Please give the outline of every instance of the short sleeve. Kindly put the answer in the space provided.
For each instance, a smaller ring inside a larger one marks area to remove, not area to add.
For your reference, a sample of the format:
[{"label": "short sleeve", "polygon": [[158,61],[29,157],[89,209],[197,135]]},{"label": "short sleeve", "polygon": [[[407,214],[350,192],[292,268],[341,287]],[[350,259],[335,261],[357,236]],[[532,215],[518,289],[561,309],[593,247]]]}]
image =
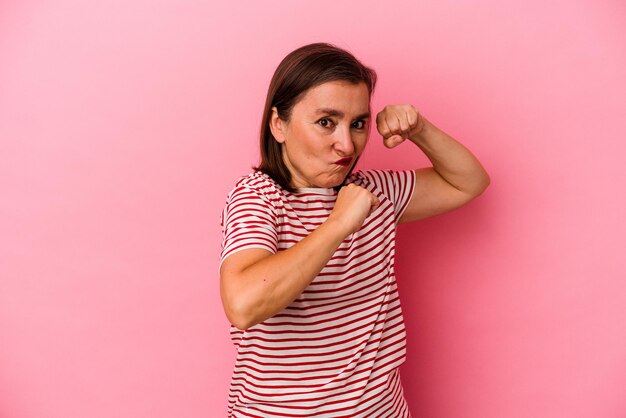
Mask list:
[{"label": "short sleeve", "polygon": [[239,185],[232,190],[227,199],[220,218],[222,233],[222,249],[220,255],[219,271],[224,260],[228,256],[243,249],[262,248],[276,254],[278,246],[278,239],[276,213],[270,200],[259,191],[244,185]]},{"label": "short sleeve", "polygon": [[416,175],[414,170],[399,170],[399,171],[388,169],[386,170],[374,169],[360,171],[360,174],[373,184],[392,202],[394,209],[395,223],[397,224],[402,215],[406,209],[413,195]]}]

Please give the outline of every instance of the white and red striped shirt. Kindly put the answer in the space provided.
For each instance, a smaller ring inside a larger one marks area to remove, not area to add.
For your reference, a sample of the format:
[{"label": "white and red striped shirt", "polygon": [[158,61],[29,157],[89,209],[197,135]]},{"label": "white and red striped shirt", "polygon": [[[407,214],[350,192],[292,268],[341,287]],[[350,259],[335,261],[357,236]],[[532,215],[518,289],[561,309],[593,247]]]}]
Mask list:
[{"label": "white and red striped shirt", "polygon": [[[238,350],[231,382],[228,404],[228,417],[411,417],[403,393],[398,368],[405,360],[406,348],[405,329],[394,272],[395,227],[413,194],[415,171],[364,170],[352,173],[346,182],[363,186],[379,198],[381,204],[366,220],[359,230],[345,238],[327,264],[295,301],[274,316],[243,331],[231,325],[231,337]],[[220,265],[228,255],[247,248],[262,248],[274,253],[291,247],[314,230],[327,219],[335,204],[337,193],[333,188],[303,188],[294,193],[287,192],[264,172],[254,171],[238,180],[228,196],[221,218],[223,237]]]}]

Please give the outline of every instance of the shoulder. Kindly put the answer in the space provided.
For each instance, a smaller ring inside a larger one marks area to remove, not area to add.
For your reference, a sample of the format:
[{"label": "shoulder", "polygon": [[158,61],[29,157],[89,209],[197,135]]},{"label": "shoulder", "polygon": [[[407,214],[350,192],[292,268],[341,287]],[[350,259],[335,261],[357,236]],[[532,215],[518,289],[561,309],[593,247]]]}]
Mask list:
[{"label": "shoulder", "polygon": [[236,180],[227,197],[227,202],[231,202],[241,196],[253,197],[266,203],[274,207],[279,200],[280,202],[281,188],[269,175],[257,170],[255,170],[241,177]]},{"label": "shoulder", "polygon": [[350,179],[361,180],[373,180],[378,178],[388,172],[393,171],[389,169],[361,169],[354,172],[350,175]]},{"label": "shoulder", "polygon": [[356,171],[350,175],[349,180],[356,182],[369,182],[377,184],[379,186],[387,187],[396,184],[401,181],[405,181],[415,175],[414,170],[410,169],[403,170],[385,169],[365,169]]},{"label": "shoulder", "polygon": [[352,182],[363,187],[382,190],[388,189],[388,188],[393,182],[397,172],[390,169],[364,169],[356,171],[350,175],[349,182]]},{"label": "shoulder", "polygon": [[372,192],[380,193],[388,197],[395,202],[403,199],[408,191],[412,192],[415,181],[415,171],[410,169],[401,170],[387,169],[366,169],[355,172],[350,176],[349,180],[361,186],[366,188]]}]

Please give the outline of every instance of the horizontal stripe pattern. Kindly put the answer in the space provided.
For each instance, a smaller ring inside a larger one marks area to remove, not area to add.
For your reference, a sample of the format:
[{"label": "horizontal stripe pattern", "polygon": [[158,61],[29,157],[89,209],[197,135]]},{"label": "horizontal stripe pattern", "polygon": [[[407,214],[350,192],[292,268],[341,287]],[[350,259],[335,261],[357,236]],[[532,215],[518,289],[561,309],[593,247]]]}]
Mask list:
[{"label": "horizontal stripe pattern", "polygon": [[[402,390],[398,367],[404,362],[406,354],[406,334],[394,271],[395,229],[413,194],[416,173],[412,170],[364,170],[355,172],[346,181],[364,187],[379,198],[381,204],[366,220],[360,229],[344,239],[328,263],[297,299],[276,315],[244,331],[231,326],[230,334],[237,351],[228,398],[228,417],[411,417]],[[255,171],[238,180],[228,196],[220,219],[223,236],[220,264],[231,254],[248,248],[261,248],[273,253],[287,249],[308,235],[326,220],[334,206],[338,193],[331,188],[301,189],[294,193],[286,191],[265,173]]]}]

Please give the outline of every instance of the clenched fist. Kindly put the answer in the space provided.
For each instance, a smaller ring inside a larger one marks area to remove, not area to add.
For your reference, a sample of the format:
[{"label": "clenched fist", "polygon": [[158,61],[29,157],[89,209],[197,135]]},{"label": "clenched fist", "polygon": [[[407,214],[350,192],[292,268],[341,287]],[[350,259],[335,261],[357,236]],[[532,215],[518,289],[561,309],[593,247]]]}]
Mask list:
[{"label": "clenched fist", "polygon": [[366,218],[372,214],[380,205],[380,200],[366,188],[352,183],[350,183],[340,189],[338,193],[336,202],[332,212],[328,217],[338,219],[346,237],[360,229]]},{"label": "clenched fist", "polygon": [[392,148],[400,144],[406,139],[419,134],[424,126],[424,122],[420,113],[410,104],[405,104],[401,105],[387,105],[377,114],[376,118],[377,130],[383,137],[384,143],[387,148]]}]

